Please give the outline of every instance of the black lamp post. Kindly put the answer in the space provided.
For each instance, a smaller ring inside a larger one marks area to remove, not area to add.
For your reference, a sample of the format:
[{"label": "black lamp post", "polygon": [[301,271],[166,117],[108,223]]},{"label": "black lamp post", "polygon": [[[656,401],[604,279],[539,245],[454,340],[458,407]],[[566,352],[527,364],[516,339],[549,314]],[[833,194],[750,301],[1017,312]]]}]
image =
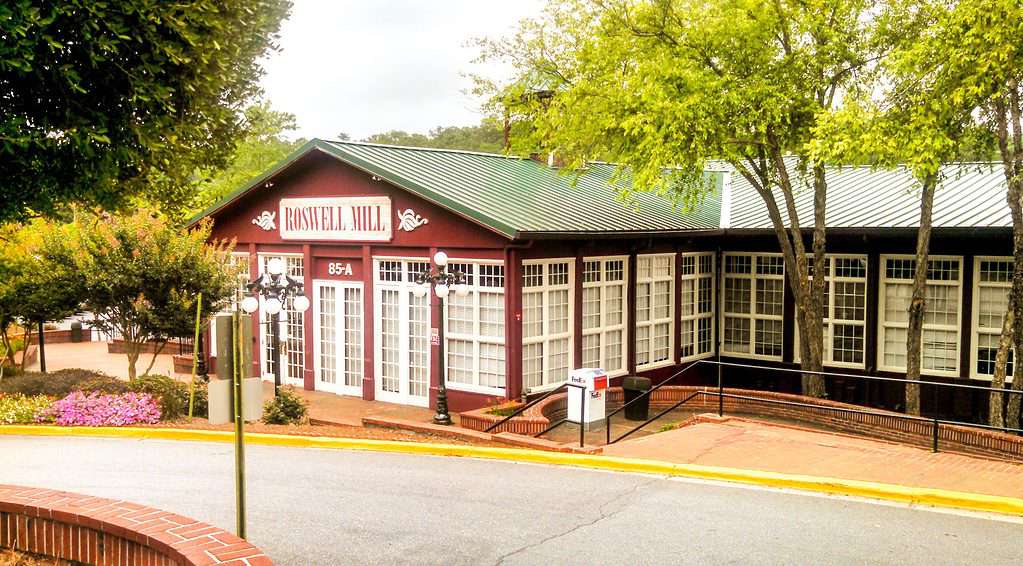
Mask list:
[{"label": "black lamp post", "polygon": [[303,282],[286,275],[284,262],[279,258],[272,258],[267,264],[266,271],[258,278],[247,285],[247,289],[252,294],[244,299],[241,304],[242,310],[250,314],[259,308],[259,297],[263,297],[263,311],[270,316],[269,325],[271,345],[271,359],[274,369],[274,393],[276,397],[282,381],[280,353],[279,345],[281,341],[280,322],[280,315],[289,297],[293,297],[293,307],[300,312],[306,311],[310,305],[309,299],[303,295]]},{"label": "black lamp post", "polygon": [[439,305],[441,309],[438,333],[439,343],[439,356],[441,363],[441,370],[438,388],[436,412],[432,422],[441,425],[451,425],[452,421],[448,409],[446,391],[446,367],[444,335],[444,301],[452,290],[460,297],[465,297],[468,293],[465,275],[457,271],[451,271],[447,269],[448,258],[446,252],[439,251],[435,254],[432,268],[419,274],[416,279],[415,296],[421,298],[427,295],[432,287],[439,300]]}]

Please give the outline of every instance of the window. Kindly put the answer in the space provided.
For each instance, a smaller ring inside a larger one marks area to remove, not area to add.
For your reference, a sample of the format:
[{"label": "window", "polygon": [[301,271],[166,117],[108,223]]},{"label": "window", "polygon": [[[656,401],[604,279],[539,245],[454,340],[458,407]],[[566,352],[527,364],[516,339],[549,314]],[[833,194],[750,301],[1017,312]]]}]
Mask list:
[{"label": "window", "polygon": [[[229,301],[225,302],[223,309],[217,314],[230,314],[239,306],[239,298],[243,298],[249,295],[247,287],[250,280],[249,271],[249,254],[245,252],[233,252],[227,258],[228,266],[232,269],[238,269],[237,278],[237,282],[234,294]],[[217,357],[217,338],[215,321],[211,321],[208,327],[210,335],[210,349],[209,356]]]},{"label": "window", "polygon": [[637,371],[674,364],[674,356],[671,351],[674,322],[674,268],[675,254],[658,254],[637,256],[636,295],[636,335],[635,342]]},{"label": "window", "polygon": [[431,268],[429,262],[419,259],[374,258],[376,282],[374,286],[376,323],[375,328],[375,349],[376,399],[384,401],[427,406],[429,398],[430,356],[430,296],[416,297],[413,292],[417,276]]},{"label": "window", "polygon": [[625,314],[627,274],[627,257],[597,257],[583,259],[583,308],[582,366],[587,367],[600,367],[613,376],[626,373],[626,328],[627,318]]},{"label": "window", "polygon": [[783,257],[779,254],[743,254],[729,253],[724,255],[723,284],[724,306],[722,313],[723,340],[721,353],[748,357],[781,361],[783,336],[784,268]]},{"label": "window", "polygon": [[681,309],[680,329],[681,357],[682,361],[704,358],[714,353],[713,335],[714,311],[714,253],[688,253],[680,255],[681,264],[679,277]]},{"label": "window", "polygon": [[[852,255],[828,254],[825,260],[825,310],[823,322],[824,346],[824,363],[833,366],[859,368],[864,368],[867,260],[865,255]],[[801,356],[799,347],[800,333],[797,325],[794,352],[794,361],[798,362]],[[810,263],[808,267],[812,270],[812,258],[807,258]]]},{"label": "window", "polygon": [[[302,384],[304,380],[305,354],[304,341],[304,313],[295,309],[293,303],[293,297],[289,297],[280,314],[281,320],[285,322],[284,326],[286,333],[283,348],[280,352],[284,370],[281,377],[283,383]],[[259,274],[265,273],[268,262],[275,257],[280,258],[285,262],[285,274],[301,281],[304,279],[303,257],[299,255],[278,254],[266,255],[259,254]],[[260,332],[264,346],[264,372],[271,375],[274,373],[270,340],[266,333],[266,324],[260,324]],[[265,309],[261,307],[260,312],[265,313]],[[270,319],[266,317],[264,322]]]},{"label": "window", "polygon": [[459,297],[454,293],[449,294],[445,301],[446,313],[445,335],[447,360],[446,368],[447,384],[454,389],[478,390],[483,392],[503,394],[505,385],[504,267],[501,263],[450,262],[447,269],[464,273],[470,292],[464,297]]},{"label": "window", "polygon": [[528,391],[567,381],[572,359],[573,260],[545,260],[522,262],[522,342],[523,384]]},{"label": "window", "polygon": [[[995,361],[1003,320],[1008,308],[1008,297],[1012,282],[1013,266],[1013,257],[977,257],[975,261],[973,298],[973,335],[972,370],[971,375],[976,378],[991,379],[994,373]],[[1010,348],[1006,370],[1006,380],[1011,382],[1013,369],[1013,352]]]},{"label": "window", "polygon": [[325,281],[314,281],[313,294],[314,340],[317,346],[314,368],[317,390],[361,396],[363,376],[363,328],[362,324],[363,304],[361,283]]},{"label": "window", "polygon": [[[932,256],[928,262],[926,289],[926,301],[922,337],[921,356],[921,371],[926,374],[953,376],[958,375],[961,278],[961,258],[953,257]],[[905,371],[907,363],[906,341],[908,329],[908,309],[910,304],[916,259],[912,256],[882,256],[881,263],[883,270],[881,274],[879,346],[879,369],[890,371]]]}]

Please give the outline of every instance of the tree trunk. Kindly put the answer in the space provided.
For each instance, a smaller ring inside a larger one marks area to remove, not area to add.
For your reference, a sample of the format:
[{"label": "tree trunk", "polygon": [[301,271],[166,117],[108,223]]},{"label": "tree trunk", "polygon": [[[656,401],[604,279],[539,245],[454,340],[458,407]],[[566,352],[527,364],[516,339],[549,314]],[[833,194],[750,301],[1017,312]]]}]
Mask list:
[{"label": "tree trunk", "polygon": [[24,372],[26,368],[27,364],[28,354],[31,343],[32,332],[31,329],[31,324],[29,324],[24,328],[23,347],[23,354],[20,366],[21,371]]},{"label": "tree trunk", "polygon": [[[1004,317],[996,355],[994,371],[991,384],[992,388],[1003,388],[1006,381],[1006,370],[1009,352],[1011,351],[1014,322],[1014,308],[1010,297],[1008,311]],[[1004,427],[1003,408],[1003,393],[990,392],[989,399],[989,424],[994,427]]]},{"label": "tree trunk", "polygon": [[154,366],[157,359],[164,349],[166,345],[166,341],[164,341],[159,343],[159,344],[155,350],[148,366],[144,374],[144,375],[148,375],[151,371]]},{"label": "tree trunk", "polygon": [[126,353],[128,360],[128,380],[134,382],[137,377],[137,362],[140,356],[141,350],[141,346],[133,342],[128,342],[126,339],[125,343],[126,349]]},{"label": "tree trunk", "polygon": [[[937,177],[931,176],[924,180],[921,195],[921,211],[917,242],[913,286],[908,315],[907,346],[907,365],[906,380],[919,381],[921,372],[921,357],[922,328],[924,321],[926,298],[926,285],[928,266],[928,256],[931,231],[933,201]],[[906,413],[913,415],[920,415],[920,385],[907,383],[905,389]]]}]

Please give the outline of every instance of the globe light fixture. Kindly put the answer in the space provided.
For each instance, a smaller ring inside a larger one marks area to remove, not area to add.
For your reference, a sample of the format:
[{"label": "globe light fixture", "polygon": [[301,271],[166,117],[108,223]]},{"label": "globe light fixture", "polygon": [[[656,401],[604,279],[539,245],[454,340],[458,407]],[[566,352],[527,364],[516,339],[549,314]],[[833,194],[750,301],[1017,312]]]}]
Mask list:
[{"label": "globe light fixture", "polygon": [[[410,291],[417,298],[422,298],[428,295],[431,286],[439,299],[438,305],[441,310],[440,322],[437,334],[438,338],[439,360],[445,360],[444,347],[444,301],[453,291],[456,296],[463,297],[469,293],[469,288],[466,282],[465,274],[458,271],[448,269],[448,255],[443,251],[437,251],[433,258],[433,266],[424,271],[416,276],[415,284]],[[437,390],[436,413],[432,422],[442,425],[452,425],[452,420],[448,411],[445,372],[441,371]]]},{"label": "globe light fixture", "polygon": [[[246,287],[250,294],[241,301],[240,306],[247,313],[253,313],[261,307],[267,318],[264,322],[270,341],[270,361],[273,367],[274,389],[276,395],[281,384],[281,373],[280,346],[287,338],[289,313],[284,307],[290,303],[291,309],[296,313],[303,313],[311,307],[310,299],[303,294],[303,284],[301,280],[287,275],[285,261],[279,257],[273,257],[267,262],[265,271],[256,280],[249,283]],[[281,317],[282,311],[285,316]]]}]

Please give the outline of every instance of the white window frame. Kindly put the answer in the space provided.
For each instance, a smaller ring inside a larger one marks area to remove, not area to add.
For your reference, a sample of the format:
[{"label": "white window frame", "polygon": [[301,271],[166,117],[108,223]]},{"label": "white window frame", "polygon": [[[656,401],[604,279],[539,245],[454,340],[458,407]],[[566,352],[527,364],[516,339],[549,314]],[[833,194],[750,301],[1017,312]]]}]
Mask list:
[{"label": "white window frame", "polygon": [[[716,304],[716,280],[717,260],[715,252],[688,252],[680,254],[681,258],[693,257],[694,267],[693,273],[689,274],[679,273],[678,277],[679,281],[689,280],[693,281],[692,313],[686,315],[684,301],[680,318],[682,322],[693,321],[693,326],[692,342],[693,354],[687,356],[683,354],[680,359],[680,363],[713,357],[716,352],[715,336],[716,318],[715,314]],[[699,352],[699,320],[710,320],[710,349],[706,352]],[[706,312],[699,312],[700,303],[699,288],[701,281],[709,281],[710,295],[710,310]],[[700,267],[700,261],[701,257],[711,257],[711,269],[709,273],[701,272]],[[679,284],[680,301],[683,301],[681,294],[682,285]],[[680,345],[683,349],[686,345],[680,341]],[[679,329],[681,338],[681,323]]]},{"label": "white window frame", "polygon": [[[599,351],[600,367],[606,371],[610,377],[617,377],[628,373],[629,342],[628,338],[629,310],[628,300],[629,282],[629,265],[628,256],[595,256],[583,258],[584,266],[584,273],[581,277],[583,290],[583,301],[585,302],[586,289],[599,289],[599,325],[592,328],[586,328],[584,317],[582,336],[584,348],[587,336],[600,336]],[[608,312],[606,308],[610,287],[620,287],[622,302],[621,321],[615,325],[608,322]],[[608,334],[619,331],[621,338],[619,354],[620,366],[616,368],[607,367],[608,358],[606,348]],[[585,266],[586,262],[600,262],[600,281],[585,282]],[[608,262],[622,261],[622,280],[607,281]],[[581,307],[585,315],[585,304]]]},{"label": "white window frame", "polygon": [[[784,270],[786,266],[782,260],[782,274],[757,274],[757,266],[761,257],[782,258],[782,254],[778,253],[750,252],[725,252],[722,256],[720,269],[721,285],[722,294],[720,300],[720,349],[723,356],[770,361],[782,361],[784,353],[784,291],[786,283]],[[757,279],[781,281],[782,289],[782,315],[761,314],[756,311]],[[782,323],[782,351],[777,355],[756,354],[756,345],[757,323],[763,321],[777,321]],[[749,335],[749,352],[732,351],[726,349],[724,335],[726,318],[741,318],[750,320]],[[725,291],[727,278],[742,279],[750,280],[750,288],[748,300],[749,312],[745,313],[726,313],[725,308],[727,295]],[[750,274],[738,274],[726,273],[727,257],[750,257]]]},{"label": "white window frame", "polygon": [[[374,320],[374,395],[377,400],[401,404],[429,407],[432,372],[432,342],[430,336],[432,327],[432,294],[425,295],[426,307],[425,321],[426,333],[424,354],[425,380],[425,396],[413,395],[411,391],[411,351],[409,345],[410,337],[410,302],[413,298],[414,275],[408,272],[407,264],[411,262],[432,265],[430,258],[419,257],[373,256],[372,263],[374,287],[373,298]],[[381,298],[384,290],[398,291],[398,361],[397,392],[383,390],[383,327],[382,322],[383,306]],[[400,262],[402,266],[402,281],[385,281],[380,278],[380,266],[381,262]]]},{"label": "white window frame", "polygon": [[[636,337],[632,347],[636,353],[636,371],[640,372],[676,365],[678,352],[675,347],[676,319],[675,311],[676,305],[676,253],[671,253],[645,254],[637,254],[637,265],[634,285],[636,289],[636,303],[633,307],[633,318],[636,331]],[[648,347],[647,352],[649,361],[654,359],[655,346],[654,327],[667,324],[668,355],[665,360],[651,361],[642,364],[638,363],[639,350],[638,345],[639,331],[640,327],[648,327]],[[653,302],[655,283],[667,282],[669,286],[669,296],[668,313],[666,317],[655,318],[653,314],[654,307]],[[643,284],[650,284],[650,298],[648,306],[651,314],[649,320],[641,321],[638,314],[638,287]],[[669,258],[670,273],[666,275],[654,276],[653,269],[657,258]],[[647,277],[640,277],[641,271],[639,267],[640,259],[650,258],[651,264],[651,274]]]},{"label": "white window frame", "polygon": [[[365,349],[365,324],[364,317],[365,295],[362,282],[325,280],[314,280],[310,299],[312,304],[314,356],[314,389],[343,395],[362,396],[362,383],[365,378],[364,371]],[[322,335],[320,293],[323,288],[331,288],[335,290],[334,306],[335,380],[332,384],[321,379],[323,370],[321,344]],[[360,340],[358,346],[360,354],[355,365],[359,383],[355,386],[347,386],[345,377],[347,363],[348,333],[353,331],[359,332]],[[345,295],[347,290],[357,290],[360,298],[358,311],[360,324],[357,329],[348,328],[345,307]]]},{"label": "white window frame", "polygon": [[[921,362],[921,375],[959,377],[962,355],[962,321],[963,299],[963,266],[964,260],[963,256],[941,255],[929,255],[928,261],[957,261],[959,265],[958,279],[954,281],[927,280],[926,285],[958,286],[958,298],[956,323],[954,327],[950,325],[923,324],[922,331],[931,330],[954,331],[957,337],[955,371],[941,371],[924,368]],[[897,373],[905,373],[907,368],[885,365],[885,332],[887,328],[908,328],[908,322],[890,322],[885,319],[886,305],[886,286],[890,284],[887,277],[887,260],[915,260],[915,254],[887,254],[880,256],[879,271],[877,358],[878,370]],[[898,284],[905,284],[903,279],[897,279]],[[922,344],[921,349],[921,358],[924,349]]]},{"label": "white window frame", "polygon": [[449,259],[449,269],[452,264],[468,264],[472,266],[472,273],[467,273],[471,278],[471,284],[468,284],[474,318],[472,334],[468,334],[453,332],[449,323],[449,315],[450,297],[444,301],[445,339],[445,358],[451,353],[450,340],[458,340],[472,343],[473,353],[473,385],[448,380],[448,359],[444,360],[443,368],[446,387],[450,389],[479,393],[504,396],[507,385],[507,375],[504,371],[505,387],[494,387],[480,384],[480,359],[481,345],[498,345],[504,348],[505,361],[509,352],[506,347],[507,330],[503,315],[501,320],[503,331],[503,337],[482,336],[481,331],[481,308],[480,293],[499,295],[503,306],[502,314],[506,313],[505,288],[504,282],[500,287],[482,286],[479,265],[501,266],[504,270],[503,281],[509,276],[503,261],[461,258],[462,259]]},{"label": "white window frame", "polygon": [[[291,378],[288,371],[282,371],[281,384],[300,387],[304,386],[304,379],[305,367],[308,362],[306,358],[306,338],[304,325],[306,313],[295,311],[292,307],[293,298],[289,298],[281,312],[285,320],[290,320],[290,313],[297,313],[301,318],[301,324],[286,323],[288,327],[302,327],[302,338],[300,347],[293,350],[288,348],[292,338],[290,333],[279,352],[283,368],[296,367],[290,362],[289,353],[299,353],[302,357],[302,378]],[[258,252],[257,255],[258,277],[263,275],[269,259],[279,256],[285,263],[285,274],[290,276],[288,259],[302,259],[303,276],[291,276],[304,281],[305,270],[311,267],[305,265],[303,253]],[[260,366],[264,379],[273,380],[273,375],[268,366],[269,362],[269,338],[266,321],[269,317],[261,314],[259,326],[260,330],[261,362]],[[259,300],[259,313],[265,313],[265,299],[260,295]]]},{"label": "white window frame", "polygon": [[[542,330],[539,336],[530,337],[522,336],[522,351],[519,356],[525,356],[526,346],[539,343],[543,345],[543,352],[540,384],[530,387],[525,384],[525,371],[522,372],[523,388],[527,393],[542,392],[557,388],[567,381],[567,374],[565,381],[551,381],[550,374],[551,349],[550,342],[567,338],[568,371],[570,372],[574,364],[574,352],[575,266],[576,258],[556,258],[522,261],[523,268],[528,265],[543,265],[541,286],[526,287],[523,282],[520,286],[523,302],[527,293],[539,293],[543,295],[542,318]],[[550,312],[551,304],[549,297],[553,291],[568,290],[568,323],[566,332],[554,333],[550,332]],[[551,285],[549,265],[567,263],[567,285]],[[524,271],[519,276],[524,278]]]},{"label": "white window frame", "polygon": [[[827,310],[823,319],[824,342],[823,361],[824,366],[857,369],[865,369],[867,336],[866,331],[866,295],[870,277],[868,256],[864,254],[826,254],[829,264],[826,279],[828,301]],[[835,282],[862,283],[864,290],[864,320],[860,321],[848,319],[835,319]],[[861,354],[862,363],[834,361],[834,329],[835,325],[850,326],[860,326],[863,330],[863,350]],[[849,277],[835,277],[836,259],[847,259],[860,260],[864,262],[865,274],[863,278]],[[793,361],[798,364],[801,360],[800,342],[801,336],[799,326],[795,324],[795,335],[793,355]],[[808,261],[812,263],[812,258],[808,256]]]},{"label": "white window frame", "polygon": [[[993,375],[979,373],[977,369],[979,358],[979,338],[981,334],[997,336],[1001,336],[1001,327],[982,330],[979,325],[980,313],[980,293],[981,287],[1001,288],[1005,290],[1007,296],[1010,292],[1012,285],[1011,279],[1005,282],[981,282],[981,263],[985,261],[1006,262],[1012,264],[1015,259],[1011,256],[975,256],[974,262],[972,296],[971,333],[971,339],[970,378],[989,382],[993,380]],[[1012,383],[1013,376],[1011,372],[1007,372],[1006,383]],[[1016,364],[1016,357],[1013,352],[1013,364]],[[1010,350],[1014,350],[1010,340]]]},{"label": "white window frame", "polygon": [[234,311],[239,300],[239,292],[242,299],[249,295],[247,288],[250,278],[250,254],[247,252],[231,252],[228,257],[229,265],[234,266],[238,265],[243,257],[244,269],[237,277],[237,283],[235,289],[235,293],[219,312],[214,315],[214,319],[209,325],[210,345],[209,352],[209,356],[213,357],[217,357],[217,339],[215,319],[217,315],[229,315]]}]

